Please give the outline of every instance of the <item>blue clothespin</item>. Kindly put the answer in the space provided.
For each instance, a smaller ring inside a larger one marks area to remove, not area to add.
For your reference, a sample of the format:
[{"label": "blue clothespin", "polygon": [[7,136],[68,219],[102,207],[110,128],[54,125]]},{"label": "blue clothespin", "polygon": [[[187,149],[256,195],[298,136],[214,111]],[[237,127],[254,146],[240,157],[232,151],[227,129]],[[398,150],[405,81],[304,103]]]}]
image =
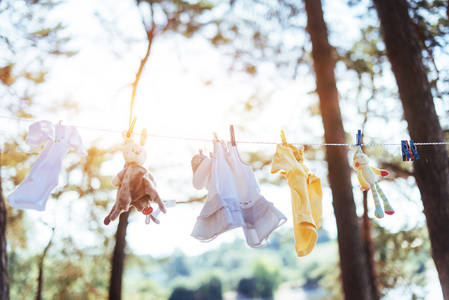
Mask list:
[{"label": "blue clothespin", "polygon": [[419,156],[415,145],[413,141],[414,140],[410,140],[410,146],[411,150],[413,153],[415,159],[419,159]]},{"label": "blue clothespin", "polygon": [[410,154],[408,151],[408,148],[406,143],[408,142],[406,141],[401,141],[402,160],[403,161],[409,161],[411,159]]},{"label": "blue clothespin", "polygon": [[361,142],[362,138],[361,134],[361,130],[358,130],[357,134],[356,135],[356,142],[357,146],[360,146],[361,148]]}]

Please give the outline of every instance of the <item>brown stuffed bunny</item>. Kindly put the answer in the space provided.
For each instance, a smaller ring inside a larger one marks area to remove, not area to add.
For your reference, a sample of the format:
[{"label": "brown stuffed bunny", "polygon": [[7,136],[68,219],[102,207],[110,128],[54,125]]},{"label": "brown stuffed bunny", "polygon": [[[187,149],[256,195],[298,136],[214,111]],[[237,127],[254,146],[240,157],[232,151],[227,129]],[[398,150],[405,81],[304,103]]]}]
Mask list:
[{"label": "brown stuffed bunny", "polygon": [[[139,212],[145,208],[150,206],[149,203],[154,202],[158,204],[160,210],[164,213],[166,212],[165,204],[159,196],[156,190],[156,185],[153,177],[142,165],[145,160],[147,155],[144,148],[146,137],[146,130],[143,128],[141,136],[140,145],[136,143],[130,138],[126,137],[125,131],[123,135],[127,144],[125,146],[122,151],[126,163],[124,169],[117,174],[112,180],[112,184],[118,187],[116,201],[109,214],[104,220],[104,224],[107,225],[112,221],[116,220],[121,213],[129,210],[130,205],[134,206]],[[152,214],[150,218],[154,218]],[[158,224],[157,220],[153,220]]]}]

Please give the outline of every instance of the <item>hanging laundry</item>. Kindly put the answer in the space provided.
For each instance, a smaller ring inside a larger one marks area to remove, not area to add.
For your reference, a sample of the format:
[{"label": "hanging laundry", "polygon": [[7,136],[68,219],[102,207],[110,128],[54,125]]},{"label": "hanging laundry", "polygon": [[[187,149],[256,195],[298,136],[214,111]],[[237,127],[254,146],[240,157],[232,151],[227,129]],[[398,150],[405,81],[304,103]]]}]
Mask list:
[{"label": "hanging laundry", "polygon": [[308,255],[313,249],[317,240],[317,229],[322,225],[322,191],[320,178],[313,174],[307,166],[303,162],[303,147],[299,148],[285,143],[285,145],[278,144],[277,149],[272,162],[271,173],[275,174],[281,170],[281,174],[285,176],[291,189],[291,195],[293,218],[294,226],[293,224],[295,243],[295,249],[298,257],[302,257]]},{"label": "hanging laundry", "polygon": [[192,236],[203,242],[211,241],[224,232],[235,228],[242,227],[246,238],[247,244],[253,248],[263,247],[269,244],[269,235],[286,221],[286,217],[260,194],[260,189],[256,180],[251,164],[244,163],[240,157],[236,146],[231,143],[226,144],[218,139],[214,141],[214,152],[212,157],[208,157],[201,153],[193,157],[192,161],[193,179],[193,186],[197,189],[207,188],[208,194],[204,206],[193,229]]},{"label": "hanging laundry", "polygon": [[[353,158],[352,167],[357,171],[357,175],[362,191],[367,191],[371,189],[373,197],[375,204],[375,216],[378,218],[384,218],[384,210],[386,214],[390,215],[394,214],[394,210],[390,204],[382,189],[380,187],[375,177],[375,174],[385,177],[389,175],[388,171],[375,168],[370,166],[368,158],[362,151],[360,146],[357,146],[354,153]],[[383,201],[384,209],[381,207],[379,199],[379,194]]]},{"label": "hanging laundry", "polygon": [[34,209],[40,211],[44,211],[51,192],[58,184],[63,160],[71,148],[74,148],[79,155],[83,156],[88,155],[82,144],[82,141],[75,127],[58,124],[55,125],[49,121],[43,120],[30,124],[26,139],[26,143],[33,146],[38,146],[46,143],[44,148],[35,162],[26,178],[17,188],[14,192],[7,197],[9,204],[14,207],[22,209]]},{"label": "hanging laundry", "polygon": [[[151,201],[158,204],[160,211],[166,213],[165,205],[156,190],[156,183],[152,175],[141,165],[146,161],[147,154],[144,147],[147,134],[145,129],[142,130],[140,144],[135,143],[133,139],[128,137],[129,135],[126,131],[122,134],[127,144],[126,144],[122,151],[124,159],[126,163],[124,169],[117,174],[112,180],[112,184],[118,188],[116,201],[109,214],[104,220],[104,224],[107,225],[112,221],[116,220],[122,212],[127,211],[132,204],[138,211],[143,211],[144,215],[150,215],[152,218],[152,209],[149,209]],[[157,219],[152,219],[157,223]]]}]

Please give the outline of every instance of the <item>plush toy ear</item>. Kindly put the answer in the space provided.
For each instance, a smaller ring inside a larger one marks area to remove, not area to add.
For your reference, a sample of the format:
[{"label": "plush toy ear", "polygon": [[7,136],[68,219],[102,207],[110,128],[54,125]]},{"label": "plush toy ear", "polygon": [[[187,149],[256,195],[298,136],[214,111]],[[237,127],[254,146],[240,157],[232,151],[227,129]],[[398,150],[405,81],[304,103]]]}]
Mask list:
[{"label": "plush toy ear", "polygon": [[144,146],[146,142],[147,135],[147,131],[145,127],[144,129],[142,129],[140,141],[141,146]]}]

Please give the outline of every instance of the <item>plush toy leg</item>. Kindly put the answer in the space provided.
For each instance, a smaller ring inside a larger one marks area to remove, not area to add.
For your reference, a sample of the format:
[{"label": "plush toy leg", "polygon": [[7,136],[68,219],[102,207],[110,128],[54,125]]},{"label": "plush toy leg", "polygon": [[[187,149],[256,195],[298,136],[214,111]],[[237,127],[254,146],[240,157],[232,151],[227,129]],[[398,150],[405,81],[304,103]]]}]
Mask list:
[{"label": "plush toy leg", "polygon": [[157,193],[155,189],[153,194],[152,192],[151,199],[151,201],[157,203],[160,210],[165,214],[166,212],[166,208],[164,203],[161,199],[158,193]]},{"label": "plush toy leg", "polygon": [[151,215],[150,217],[152,221],[153,219],[153,222],[157,223],[155,224],[160,224],[160,220],[155,216]]},{"label": "plush toy leg", "polygon": [[382,199],[383,200],[384,210],[386,214],[391,215],[395,212],[388,200],[386,196],[383,191],[378,184],[379,183],[376,183],[376,187],[378,192]]},{"label": "plush toy leg", "polygon": [[371,189],[373,197],[375,204],[375,216],[380,219],[384,217],[384,212],[380,204],[379,197],[377,192],[375,183],[372,183],[371,185]]},{"label": "plush toy leg", "polygon": [[104,223],[105,225],[109,225],[110,222],[116,220],[123,211],[128,211],[129,209],[129,204],[125,204],[121,202],[117,203],[117,201],[112,208],[108,216],[104,219]]}]

